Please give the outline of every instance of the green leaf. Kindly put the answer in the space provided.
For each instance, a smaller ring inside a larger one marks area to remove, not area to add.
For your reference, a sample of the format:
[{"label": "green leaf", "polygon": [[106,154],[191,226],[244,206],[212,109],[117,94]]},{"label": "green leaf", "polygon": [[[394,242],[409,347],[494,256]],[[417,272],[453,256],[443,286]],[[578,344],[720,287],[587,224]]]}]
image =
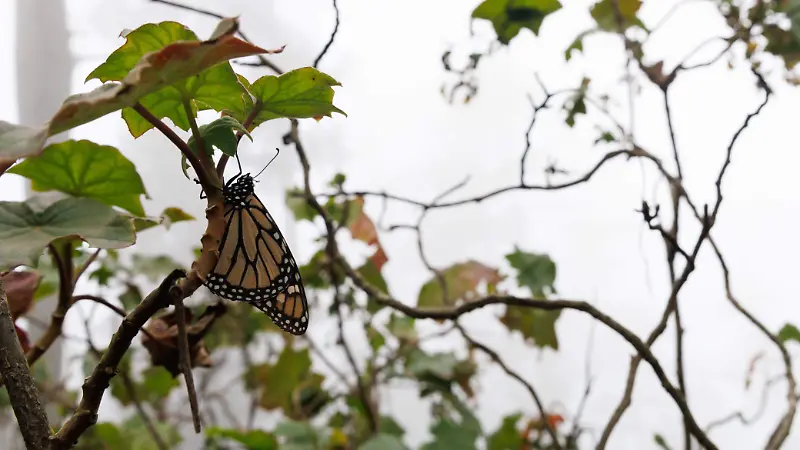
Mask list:
[{"label": "green leaf", "polygon": [[779,340],[783,343],[790,341],[795,341],[800,343],[800,330],[795,326],[791,324],[785,324],[779,332],[777,336]]},{"label": "green leaf", "polygon": [[307,220],[312,222],[317,215],[317,211],[309,205],[309,204],[305,199],[305,194],[303,190],[299,188],[293,188],[286,191],[286,205],[294,214],[297,221]]},{"label": "green leaf", "polygon": [[556,275],[556,267],[554,262],[545,254],[540,254],[524,252],[515,246],[515,251],[505,256],[512,268],[517,269],[517,281],[519,285],[529,288],[535,297],[544,297],[551,292],[556,292],[554,286]]},{"label": "green leaf", "polygon": [[[198,74],[181,81],[175,86],[168,86],[144,96],[138,101],[158,118],[169,118],[175,125],[184,130],[189,130],[189,123],[181,99],[181,91],[186,91],[194,101],[201,102],[203,107],[217,110],[244,108],[244,97],[249,96],[228,63],[226,62],[206,69]],[[169,45],[179,41],[189,42],[198,40],[197,35],[180,23],[167,21],[156,24],[145,24],[125,35],[126,43],[110,55],[108,59],[91,73],[86,79],[99,78],[102,82],[123,80],[146,53],[162,50]],[[148,122],[131,108],[124,108],[122,114],[132,135],[136,138],[153,127]]]},{"label": "green leaf", "polygon": [[663,450],[671,450],[671,448],[667,443],[665,439],[659,434],[655,434],[654,437],[654,442]]},{"label": "green leaf", "polygon": [[424,444],[420,450],[451,450],[455,449],[464,450],[477,450],[475,443],[478,436],[465,427],[460,424],[448,419],[441,419],[431,427],[431,433],[434,437],[434,441]]},{"label": "green leaf", "polygon": [[139,389],[145,400],[152,402],[165,399],[169,394],[173,388],[178,387],[180,384],[177,378],[173,378],[171,374],[163,366],[151,366],[142,373],[143,379],[139,386]]},{"label": "green leaf", "polygon": [[380,421],[380,427],[381,433],[388,434],[396,437],[400,439],[405,435],[405,431],[392,417],[388,416],[381,416]]},{"label": "green leaf", "polygon": [[[377,267],[372,259],[367,259],[367,261],[355,271],[358,273],[373,286],[377,288],[382,292],[388,294],[388,285],[381,272]],[[373,313],[378,311],[369,311]]]},{"label": "green leaf", "polygon": [[111,280],[116,273],[104,265],[102,265],[96,269],[89,274],[89,279],[94,280],[101,286],[108,286]]},{"label": "green leaf", "polygon": [[346,175],[341,173],[337,173],[328,184],[330,187],[337,188],[342,188],[346,180]]},{"label": "green leaf", "polygon": [[[138,414],[134,414],[121,425],[120,428],[125,438],[127,444],[127,448],[131,450],[158,450],[159,448],[141,418]],[[153,424],[156,430],[168,448],[177,448],[177,446],[182,440],[181,435],[173,425],[164,421],[160,421]],[[115,450],[119,447],[110,447]]]},{"label": "green leaf", "polygon": [[182,267],[182,265],[166,255],[148,256],[136,253],[132,255],[132,271],[135,273],[145,275],[152,281],[158,281],[174,270]]},{"label": "green leaf", "polygon": [[603,131],[601,135],[596,139],[594,143],[595,145],[601,143],[601,142],[608,143],[616,142],[618,140],[617,139],[614,135],[614,134],[608,131]]},{"label": "green leaf", "polygon": [[[252,137],[242,124],[234,118],[229,116],[224,116],[206,125],[200,126],[199,130],[206,152],[213,156],[212,146],[217,148],[227,156],[235,157],[238,145],[238,140],[234,131],[236,130],[241,131],[252,141]],[[197,152],[195,139],[192,135],[187,143],[195,153]]]},{"label": "green leaf", "polygon": [[520,430],[517,429],[517,424],[523,415],[519,413],[504,417],[501,425],[498,430],[488,437],[487,450],[518,450],[523,447],[524,443]]},{"label": "green leaf", "polygon": [[454,370],[459,361],[452,353],[442,353],[428,354],[417,348],[409,357],[407,361],[407,369],[416,377],[422,377],[426,375],[433,375],[445,380],[451,380],[454,376]]},{"label": "green leaf", "polygon": [[384,346],[386,342],[386,338],[377,330],[369,324],[365,324],[365,329],[370,347],[371,347],[374,353],[376,353]]},{"label": "green leaf", "polygon": [[13,163],[19,159],[39,154],[47,140],[49,128],[45,126],[35,127],[27,127],[0,120],[0,164],[7,163]]},{"label": "green leaf", "polygon": [[507,306],[505,314],[500,320],[510,330],[515,330],[520,332],[526,340],[533,341],[533,344],[540,348],[549,347],[558,351],[558,340],[555,328],[555,323],[560,316],[561,311],[557,310],[549,311],[527,307],[511,306]]},{"label": "green leaf", "polygon": [[123,306],[124,310],[130,311],[137,305],[141,302],[143,298],[141,292],[137,286],[133,284],[127,283],[126,286],[126,290],[118,297]]},{"label": "green leaf", "polygon": [[227,306],[227,313],[217,319],[210,331],[204,336],[203,340],[209,351],[222,347],[239,346],[244,343],[250,343],[259,332],[278,332],[279,329],[266,314],[246,303],[235,302]]},{"label": "green leaf", "polygon": [[387,324],[387,330],[394,336],[402,341],[416,342],[418,336],[415,327],[415,319],[404,315],[397,314],[393,312]]},{"label": "green leaf", "polygon": [[167,207],[158,218],[146,217],[136,217],[132,220],[137,233],[154,227],[162,224],[166,229],[170,228],[172,224],[179,222],[195,220],[195,218],[179,208],[175,207]]},{"label": "green leaf", "polygon": [[140,199],[141,194],[147,196],[143,183],[133,163],[123,156],[119,150],[111,146],[103,146],[87,140],[70,140],[53,144],[45,148],[41,154],[27,159],[11,168],[8,172],[24,176],[32,181],[32,189],[36,191],[56,190],[77,197],[86,197],[95,199],[110,206],[119,206],[137,216],[144,216],[144,212]]},{"label": "green leaf", "polygon": [[0,239],[5,243],[0,248],[0,268],[10,269],[19,265],[37,267],[39,258],[47,244],[60,237],[73,236],[81,238],[95,248],[122,248],[135,244],[135,234],[130,220],[106,205],[88,198],[66,198],[55,202],[42,211],[32,202],[0,202]]},{"label": "green leaf", "polygon": [[564,108],[567,112],[567,116],[565,122],[569,127],[574,127],[577,115],[581,114],[585,115],[587,111],[586,102],[586,95],[590,81],[590,78],[583,78],[580,88],[576,92],[564,105]]},{"label": "green leaf", "polygon": [[81,437],[74,448],[76,450],[89,450],[106,449],[125,450],[130,448],[130,446],[121,430],[115,424],[107,422],[103,422],[90,427]]},{"label": "green leaf", "polygon": [[[591,8],[590,13],[597,23],[598,27],[607,31],[617,31],[624,30],[632,25],[636,25],[647,31],[646,27],[637,16],[643,0],[600,0]],[[619,10],[615,11],[615,2],[618,6]]]},{"label": "green leaf", "polygon": [[307,450],[316,449],[319,442],[319,437],[317,432],[310,423],[291,421],[285,421],[278,424],[274,432],[276,436],[281,437],[281,450]]},{"label": "green leaf", "polygon": [[169,207],[164,209],[161,215],[163,222],[164,226],[168,229],[172,224],[185,221],[191,221],[196,220],[196,218],[177,207]]},{"label": "green leaf", "polygon": [[557,0],[485,0],[472,12],[472,17],[476,19],[485,19],[491,21],[499,41],[506,45],[524,28],[530,29],[534,34],[538,34],[540,28],[545,18],[550,14],[560,9],[562,4]]},{"label": "green leaf", "polygon": [[[342,85],[330,76],[311,67],[306,67],[290,71],[279,76],[265,75],[251,84],[250,91],[257,101],[253,107],[258,111],[250,130],[266,121],[278,118],[317,118],[325,116],[332,117],[332,113],[336,112],[346,116],[344,112],[332,104],[334,93],[332,87]],[[226,112],[243,122],[253,111],[233,108]]]},{"label": "green leaf", "polygon": [[218,437],[230,439],[243,444],[245,449],[250,450],[278,450],[278,444],[274,435],[261,430],[256,430],[242,431],[231,429],[226,429],[218,427],[212,427],[205,430],[206,436],[214,438]]},{"label": "green leaf", "polygon": [[194,32],[178,22],[167,21],[156,24],[151,23],[145,24],[136,29],[125,34],[126,42],[109,56],[106,61],[101,64],[88,75],[85,80],[98,79],[102,82],[122,80],[145,54],[162,49],[169,44],[178,41],[197,41],[198,39]]},{"label": "green leaf", "polygon": [[279,408],[289,414],[292,410],[292,394],[303,382],[309,379],[311,375],[311,361],[308,348],[296,351],[289,346],[285,346],[274,365],[266,363],[259,366],[252,379],[256,385],[264,387],[259,403],[264,409],[271,410]]},{"label": "green leaf", "polygon": [[565,58],[568,62],[572,57],[574,51],[583,52],[583,43],[584,39],[590,35],[599,31],[601,31],[597,29],[590,29],[580,33],[573,41],[570,45],[565,51]]},{"label": "green leaf", "polygon": [[407,448],[400,439],[395,436],[381,432],[375,435],[358,447],[358,450],[407,450]]},{"label": "green leaf", "polygon": [[418,297],[417,307],[437,307],[453,305],[460,299],[467,301],[471,300],[478,295],[477,289],[481,282],[487,282],[488,292],[493,292],[497,284],[503,280],[503,276],[495,269],[478,262],[470,260],[464,263],[458,263],[440,272],[447,288],[446,299],[442,290],[442,283],[438,277],[434,277],[421,287]]}]

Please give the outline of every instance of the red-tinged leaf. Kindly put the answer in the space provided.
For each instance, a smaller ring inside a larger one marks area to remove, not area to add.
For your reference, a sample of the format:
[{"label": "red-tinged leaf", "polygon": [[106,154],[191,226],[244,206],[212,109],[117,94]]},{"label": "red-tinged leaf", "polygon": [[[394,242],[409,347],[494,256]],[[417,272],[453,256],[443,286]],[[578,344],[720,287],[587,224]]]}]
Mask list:
[{"label": "red-tinged leaf", "polygon": [[[151,357],[152,366],[162,366],[175,376],[180,373],[179,362],[178,331],[175,312],[173,311],[160,317],[152,319],[146,328],[149,333],[153,338],[147,335],[143,335],[142,342]],[[203,313],[193,324],[191,310],[186,309],[186,328],[190,353],[190,363],[192,367],[211,367],[212,363],[209,353],[203,341],[203,337],[211,328],[217,318],[226,313],[226,306],[222,303],[207,307]]]},{"label": "red-tinged leaf", "polygon": [[388,257],[385,253],[382,247],[379,245],[376,251],[369,259],[375,266],[378,271],[380,271],[385,263],[388,261]]},{"label": "red-tinged leaf", "polygon": [[7,272],[0,275],[0,281],[2,281],[7,297],[11,315],[13,320],[29,311],[33,302],[34,294],[38,286],[41,279],[41,275],[35,272],[29,271],[20,271],[16,272]]},{"label": "red-tinged leaf", "polygon": [[351,203],[350,208],[356,208],[358,213],[350,224],[349,229],[354,239],[358,239],[370,245],[379,245],[377,229],[371,219],[363,212],[364,202],[364,198],[359,196]]},{"label": "red-tinged leaf", "polygon": [[435,276],[423,285],[419,293],[417,307],[436,307],[452,305],[458,300],[470,301],[478,294],[476,290],[482,282],[487,282],[487,291],[493,291],[497,283],[504,279],[497,269],[485,265],[476,261],[470,261],[456,264],[442,271],[441,275],[444,281],[446,289],[446,299],[440,278]]},{"label": "red-tinged leaf", "polygon": [[22,348],[23,352],[28,352],[31,346],[29,337],[26,331],[15,324],[15,329]]},{"label": "red-tinged leaf", "polygon": [[127,74],[119,83],[108,83],[88,93],[69,97],[50,121],[50,135],[62,132],[91,121],[122,108],[132,106],[142,97],[183,79],[200,73],[204,70],[234,58],[267,53],[277,53],[283,50],[269,51],[234,37],[235,21],[228,21],[219,36],[206,41],[176,41],[159,50],[146,54]]}]

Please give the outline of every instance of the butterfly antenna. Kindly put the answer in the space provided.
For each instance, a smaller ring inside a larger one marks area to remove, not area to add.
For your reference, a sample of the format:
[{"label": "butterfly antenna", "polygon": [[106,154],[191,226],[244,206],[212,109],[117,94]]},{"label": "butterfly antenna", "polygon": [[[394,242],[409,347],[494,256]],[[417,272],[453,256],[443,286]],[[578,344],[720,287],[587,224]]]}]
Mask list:
[{"label": "butterfly antenna", "polygon": [[259,176],[277,157],[278,156],[280,151],[279,148],[276,148],[276,155],[269,161],[265,167],[261,169],[261,171],[256,174],[253,178],[255,178]]}]

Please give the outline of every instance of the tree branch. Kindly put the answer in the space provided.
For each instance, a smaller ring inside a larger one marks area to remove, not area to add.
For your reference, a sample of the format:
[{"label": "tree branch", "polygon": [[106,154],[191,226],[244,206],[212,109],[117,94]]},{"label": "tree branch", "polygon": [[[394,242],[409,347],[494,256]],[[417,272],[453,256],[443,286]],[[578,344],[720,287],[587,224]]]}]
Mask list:
[{"label": "tree branch", "polygon": [[[423,309],[411,307],[385,294],[368,282],[348,264],[339,252],[334,238],[335,232],[333,224],[327,212],[317,201],[310,188],[310,166],[304,148],[300,142],[297,127],[297,121],[293,119],[291,131],[284,138],[285,143],[294,143],[303,171],[306,199],[311,207],[323,218],[328,235],[328,244],[336,253],[336,260],[355,284],[382,305],[390,307],[414,318],[443,319],[455,320],[462,315],[477,309],[494,304],[501,304],[551,310],[573,309],[587,313],[617,333],[632,345],[637,352],[637,357],[646,361],[652,368],[664,388],[677,405],[689,424],[693,436],[709,450],[717,450],[716,446],[701,429],[695,420],[681,393],[671,384],[658,361],[645,343],[629,330],[591,305],[582,301],[527,299],[509,296],[489,296],[450,308]],[[705,238],[706,233],[702,233],[695,250],[696,254]],[[630,153],[626,150],[606,155],[606,160],[616,155]],[[691,270],[685,270],[686,275],[682,278],[684,283]],[[687,264],[687,269],[693,265]]]},{"label": "tree branch", "polygon": [[317,68],[319,64],[322,59],[326,54],[332,45],[339,28],[340,22],[340,17],[339,9],[337,4],[337,0],[332,0],[334,11],[335,9],[335,25],[333,30],[328,41],[322,50],[313,63],[313,67]]},{"label": "tree branch", "polygon": [[48,450],[50,433],[48,419],[40,399],[36,383],[31,373],[17,335],[2,281],[0,279],[0,373],[6,381],[6,389],[22,435],[28,450]]},{"label": "tree branch", "polygon": [[117,367],[138,331],[150,317],[160,310],[173,304],[175,299],[187,295],[175,284],[187,274],[180,270],[175,270],[164,279],[158,288],[153,291],[125,318],[114,335],[106,351],[88,378],[84,381],[82,389],[83,396],[76,410],[52,439],[52,450],[69,450],[85,430],[97,422],[97,411],[100,405],[105,390],[109,387],[110,381],[116,373]]}]

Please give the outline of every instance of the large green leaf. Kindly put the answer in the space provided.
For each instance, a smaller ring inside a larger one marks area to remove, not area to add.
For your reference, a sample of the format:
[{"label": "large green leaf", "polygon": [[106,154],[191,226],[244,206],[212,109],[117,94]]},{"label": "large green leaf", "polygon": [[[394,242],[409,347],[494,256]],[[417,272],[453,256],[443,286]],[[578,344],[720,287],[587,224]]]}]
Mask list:
[{"label": "large green leaf", "polygon": [[[311,67],[305,67],[288,72],[280,76],[264,76],[253,82],[250,89],[256,101],[252,108],[258,111],[251,129],[266,121],[278,118],[317,118],[325,116],[331,117],[334,112],[346,115],[343,111],[332,104],[334,93],[333,87],[341,84],[330,76]],[[252,109],[232,109],[228,112],[243,123],[247,116],[252,113]]]},{"label": "large green leaf", "polygon": [[785,324],[779,332],[777,336],[779,340],[783,343],[790,341],[794,341],[800,343],[800,330],[795,326],[791,324]]},{"label": "large green leaf", "polygon": [[117,149],[111,146],[103,146],[87,140],[69,140],[47,146],[39,156],[30,157],[13,167],[7,171],[31,179],[33,191],[57,190],[78,197],[89,197],[111,206],[119,206],[137,216],[145,216],[140,198],[141,194],[147,196],[142,180],[133,163],[129,160]]},{"label": "large green leaf", "polygon": [[255,366],[252,373],[248,375],[249,384],[262,387],[259,405],[265,409],[270,410],[280,408],[285,414],[290,415],[294,412],[293,394],[305,387],[319,387],[325,377],[311,372],[311,361],[308,348],[296,351],[287,344],[274,364],[265,363]]},{"label": "large green leaf", "polygon": [[315,450],[321,448],[321,440],[318,432],[310,423],[291,421],[285,421],[278,424],[274,432],[281,440],[280,450]]},{"label": "large green leaf", "polygon": [[617,31],[624,30],[632,25],[636,25],[646,30],[645,26],[637,16],[637,14],[642,4],[642,0],[601,0],[592,7],[590,13],[597,23],[598,27],[607,31]]},{"label": "large green leaf", "polygon": [[257,430],[241,431],[233,429],[226,429],[218,427],[212,427],[205,430],[206,436],[210,438],[224,438],[236,441],[242,444],[246,450],[278,450],[278,445],[277,440],[275,436],[262,430]]},{"label": "large green leaf", "polygon": [[4,164],[12,163],[19,159],[24,157],[38,154],[42,149],[47,139],[49,130],[47,126],[34,127],[30,127],[13,124],[5,121],[0,121],[0,164]]},{"label": "large green leaf", "polygon": [[524,27],[530,29],[534,34],[538,34],[540,26],[548,15],[560,9],[562,4],[557,0],[485,0],[472,13],[472,18],[485,19],[491,21],[500,42],[507,45]]},{"label": "large green leaf", "polygon": [[430,430],[434,440],[422,446],[420,450],[450,450],[454,449],[465,450],[476,449],[476,440],[483,433],[480,424],[470,409],[454,396],[448,393],[443,393],[439,409],[450,410],[445,414],[439,414],[439,420],[433,424]]},{"label": "large green leaf", "polygon": [[518,450],[523,447],[524,442],[520,430],[517,429],[517,424],[522,416],[518,413],[504,417],[500,427],[488,437],[487,450]]},{"label": "large green leaf", "polygon": [[503,276],[495,269],[478,262],[472,260],[462,263],[458,263],[440,272],[444,280],[446,289],[446,296],[442,289],[442,284],[439,277],[434,277],[422,286],[418,295],[417,307],[440,307],[454,304],[460,299],[469,301],[478,295],[477,288],[483,282],[487,283],[489,293],[495,292],[496,284],[503,280]]},{"label": "large green leaf", "polygon": [[90,198],[65,198],[54,203],[43,210],[35,208],[30,202],[0,202],[0,240],[3,244],[0,248],[0,268],[11,268],[20,265],[37,266],[39,258],[47,244],[60,237],[74,236],[82,239],[95,248],[123,248],[134,244],[136,239],[132,224],[129,218],[115,211],[110,207]]},{"label": "large green leaf", "polygon": [[122,80],[136,65],[145,54],[159,50],[176,41],[197,41],[198,39],[194,32],[178,22],[165,21],[157,24],[151,23],[145,24],[134,30],[122,34],[121,37],[126,37],[126,42],[116,50],[87,76],[85,81],[97,78],[102,82]]},{"label": "large green leaf", "polygon": [[555,264],[547,255],[525,252],[515,247],[515,251],[505,256],[512,267],[517,270],[517,281],[522,286],[528,287],[534,296],[539,297],[543,297],[548,293],[555,292],[554,284],[556,276],[556,268]]},{"label": "large green leaf", "polygon": [[[234,58],[271,52],[236,38],[234,34],[238,28],[238,22],[235,18],[221,20],[211,40],[203,41],[181,40],[172,42],[156,51],[145,53],[119,83],[108,83],[91,92],[70,97],[52,119],[49,131],[51,135],[91,121],[106,114],[133,105],[141,99],[144,104],[151,104],[142,98],[162,89],[174,89],[180,87],[204,102],[203,106],[231,106],[243,102],[244,88],[237,80],[227,61]],[[229,68],[224,77],[221,72],[212,70],[203,86],[197,85],[195,76],[219,65]],[[116,78],[123,70],[122,64],[109,70],[103,76]],[[234,99],[227,97],[235,91]],[[132,132],[137,130],[132,126]]]},{"label": "large green leaf", "polygon": [[358,450],[407,450],[407,448],[399,438],[390,434],[379,433],[368,440],[358,447]]},{"label": "large green leaf", "polygon": [[530,341],[538,347],[549,347],[558,351],[558,340],[555,328],[555,323],[560,316],[561,310],[556,310],[550,311],[527,307],[511,306],[507,306],[505,315],[501,318],[501,322],[506,325],[509,330],[515,330],[520,332],[526,340]]}]

